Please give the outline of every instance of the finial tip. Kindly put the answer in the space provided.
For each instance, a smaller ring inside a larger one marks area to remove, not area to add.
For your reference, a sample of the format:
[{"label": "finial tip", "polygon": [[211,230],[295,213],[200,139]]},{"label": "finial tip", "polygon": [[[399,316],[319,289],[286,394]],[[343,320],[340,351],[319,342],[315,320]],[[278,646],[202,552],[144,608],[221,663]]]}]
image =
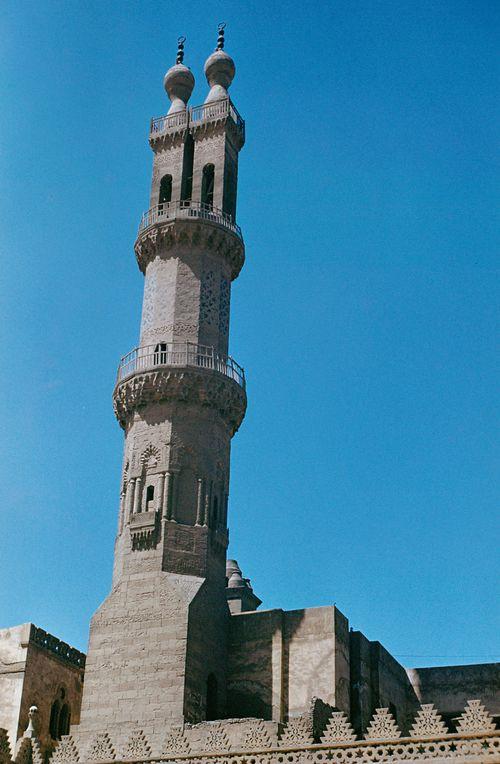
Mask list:
[{"label": "finial tip", "polygon": [[216,50],[223,50],[224,48],[224,41],[225,43],[224,36],[224,31],[226,26],[226,22],[222,22],[218,24],[218,34]]},{"label": "finial tip", "polygon": [[178,38],[178,46],[176,60],[176,64],[181,64],[183,63],[184,55],[184,44],[186,40],[186,36],[181,36],[179,37]]}]

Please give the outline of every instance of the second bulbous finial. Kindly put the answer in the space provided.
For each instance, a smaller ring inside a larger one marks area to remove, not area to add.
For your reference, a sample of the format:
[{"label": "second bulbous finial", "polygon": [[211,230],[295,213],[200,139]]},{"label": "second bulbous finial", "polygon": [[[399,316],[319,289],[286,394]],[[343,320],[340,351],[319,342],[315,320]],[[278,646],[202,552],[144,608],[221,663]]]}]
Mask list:
[{"label": "second bulbous finial", "polygon": [[233,59],[223,50],[225,41],[224,38],[225,23],[218,24],[218,31],[217,46],[215,52],[211,54],[205,63],[204,70],[210,89],[205,101],[207,103],[220,100],[228,97],[227,90],[231,84],[235,74],[235,65]]},{"label": "second bulbous finial", "polygon": [[171,104],[168,115],[184,111],[186,111],[187,106],[187,102],[193,90],[195,82],[193,74],[188,67],[183,64],[184,54],[184,45],[186,38],[182,36],[178,38],[178,44],[176,60],[176,64],[169,69],[165,75],[164,80],[164,87],[171,102]]}]

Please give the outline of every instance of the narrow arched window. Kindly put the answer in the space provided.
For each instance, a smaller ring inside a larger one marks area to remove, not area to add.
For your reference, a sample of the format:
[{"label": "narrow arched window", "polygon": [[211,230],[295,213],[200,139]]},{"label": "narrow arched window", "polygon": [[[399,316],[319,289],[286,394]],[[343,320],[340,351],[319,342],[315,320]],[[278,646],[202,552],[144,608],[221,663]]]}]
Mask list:
[{"label": "narrow arched window", "polygon": [[49,729],[50,735],[52,739],[57,740],[59,731],[59,723],[60,705],[58,700],[55,700],[52,705],[50,715]]},{"label": "narrow arched window", "polygon": [[154,486],[152,485],[148,485],[146,491],[146,511],[151,511],[151,505],[154,499]]},{"label": "narrow arched window", "polygon": [[161,178],[160,184],[159,195],[159,204],[161,205],[170,202],[172,197],[172,176],[168,174]]},{"label": "narrow arched window", "polygon": [[154,364],[158,365],[167,364],[167,343],[159,343],[155,346],[154,355]]},{"label": "narrow arched window", "polygon": [[218,522],[218,500],[217,496],[214,496],[213,501],[213,507],[212,524],[215,528],[217,526]]},{"label": "narrow arched window", "polygon": [[218,683],[214,674],[210,674],[207,679],[206,708],[206,720],[211,721],[218,718]]},{"label": "narrow arched window", "polygon": [[214,191],[214,171],[215,169],[213,164],[208,164],[203,167],[202,182],[201,202],[210,207],[213,207]]},{"label": "narrow arched window", "polygon": [[66,702],[60,710],[59,716],[58,729],[58,739],[60,739],[63,735],[67,735],[69,733],[70,723],[70,710],[69,706]]}]

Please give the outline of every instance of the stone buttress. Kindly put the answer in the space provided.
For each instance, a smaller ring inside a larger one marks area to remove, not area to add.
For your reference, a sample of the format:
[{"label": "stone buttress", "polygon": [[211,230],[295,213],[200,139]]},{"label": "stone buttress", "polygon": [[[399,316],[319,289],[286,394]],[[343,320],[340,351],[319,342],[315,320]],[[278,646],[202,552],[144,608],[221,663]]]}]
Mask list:
[{"label": "stone buttress", "polygon": [[227,355],[231,282],[237,277],[244,262],[244,244],[235,220],[238,153],[244,142],[244,124],[226,93],[235,73],[233,60],[219,47],[206,61],[205,72],[211,89],[203,106],[189,110],[186,105],[195,81],[189,69],[183,65],[182,41],[176,64],[166,73],[164,85],[172,103],[168,114],[151,122],[150,143],[154,153],[150,208],[142,217],[135,251],[145,282],[139,346],[121,360],[114,395],[115,416],[126,433],[112,591],[92,618],[80,726],[73,731],[83,741],[99,731],[115,732],[125,739],[136,726],[153,736],[170,724],[219,718],[225,714],[227,633],[229,613],[225,595],[230,443],[245,414],[246,398],[243,370]]}]

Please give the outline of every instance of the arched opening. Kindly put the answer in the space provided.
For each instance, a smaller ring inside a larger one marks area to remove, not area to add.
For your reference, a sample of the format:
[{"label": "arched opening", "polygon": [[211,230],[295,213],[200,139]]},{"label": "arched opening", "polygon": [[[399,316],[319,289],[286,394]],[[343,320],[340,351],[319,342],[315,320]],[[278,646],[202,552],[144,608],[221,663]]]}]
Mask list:
[{"label": "arched opening", "polygon": [[154,357],[154,365],[163,365],[167,363],[167,343],[159,343],[155,346]]},{"label": "arched opening", "polygon": [[194,159],[194,140],[190,134],[188,134],[185,141],[184,148],[182,173],[181,190],[181,200],[186,201],[190,200],[192,195],[193,167]]},{"label": "arched opening", "polygon": [[218,719],[218,683],[214,674],[210,674],[207,679],[206,706],[206,720],[210,721]]},{"label": "arched opening", "polygon": [[203,167],[202,182],[201,201],[209,207],[213,207],[214,189],[214,175],[215,169],[213,164],[208,164]]},{"label": "arched opening", "polygon": [[160,184],[158,205],[162,205],[171,201],[172,195],[172,177],[169,173],[161,178]]},{"label": "arched opening", "polygon": [[154,486],[152,485],[148,485],[146,491],[146,511],[152,511],[153,506],[152,508],[154,497]]},{"label": "arched opening", "polygon": [[70,722],[70,710],[69,706],[66,702],[60,710],[59,716],[58,729],[58,740],[64,735],[69,734]]},{"label": "arched opening", "polygon": [[217,496],[214,496],[213,499],[212,521],[212,526],[215,527],[218,525],[218,500]]},{"label": "arched opening", "polygon": [[50,714],[49,729],[50,735],[53,740],[57,740],[59,731],[59,723],[60,705],[58,700],[55,700],[52,705]]},{"label": "arched opening", "polygon": [[398,718],[397,713],[397,709],[394,703],[389,703],[389,711],[392,715],[397,724]]}]

